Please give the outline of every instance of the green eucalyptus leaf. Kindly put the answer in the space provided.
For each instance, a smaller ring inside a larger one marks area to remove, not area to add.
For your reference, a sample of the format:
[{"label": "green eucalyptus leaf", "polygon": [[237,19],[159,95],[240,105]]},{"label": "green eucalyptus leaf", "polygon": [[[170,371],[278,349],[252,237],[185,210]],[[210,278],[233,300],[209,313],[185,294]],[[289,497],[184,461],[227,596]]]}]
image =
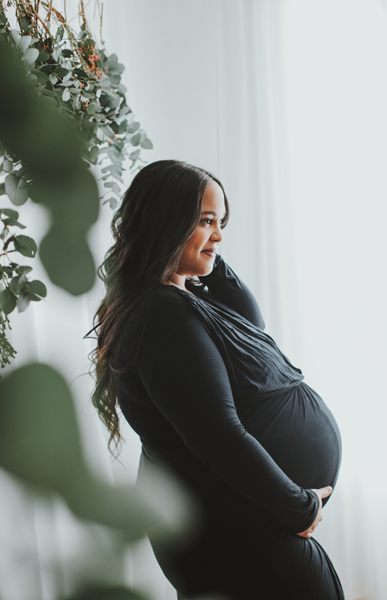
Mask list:
[{"label": "green eucalyptus leaf", "polygon": [[29,299],[28,293],[21,293],[18,297],[16,302],[16,306],[18,310],[19,313],[23,312],[27,309],[30,302],[30,297]]},{"label": "green eucalyptus leaf", "polygon": [[31,73],[29,73],[26,77],[26,81],[30,84],[34,86],[36,86],[33,84],[37,83],[37,76]]},{"label": "green eucalyptus leaf", "polygon": [[3,220],[5,226],[7,227],[11,226],[15,226],[19,228],[24,229],[27,227],[23,225],[16,220],[11,218],[7,218]]},{"label": "green eucalyptus leaf", "polygon": [[26,202],[28,198],[28,194],[27,190],[29,186],[29,183],[13,174],[9,174],[5,180],[5,189],[6,193],[10,199],[13,204],[18,206],[22,205]]},{"label": "green eucalyptus leaf", "polygon": [[12,209],[0,209],[0,213],[1,213],[12,219],[13,219],[17,220],[19,216],[19,213],[16,211]]},{"label": "green eucalyptus leaf", "polygon": [[29,290],[28,291],[28,297],[30,301],[32,301],[36,302],[41,301],[42,298],[38,296]]},{"label": "green eucalyptus leaf", "polygon": [[16,298],[14,294],[8,289],[5,290],[1,292],[0,293],[0,309],[7,315],[11,313],[14,309],[16,306]]},{"label": "green eucalyptus leaf", "polygon": [[15,248],[18,252],[24,256],[31,257],[35,257],[37,250],[37,246],[35,241],[31,237],[23,235],[18,235],[20,236],[15,236],[14,241]]},{"label": "green eucalyptus leaf", "polygon": [[56,69],[55,70],[55,74],[59,79],[63,79],[69,73],[69,69],[67,69],[61,66],[60,66]]},{"label": "green eucalyptus leaf", "polygon": [[49,57],[49,55],[47,53],[43,52],[39,52],[38,60],[43,63],[46,62]]},{"label": "green eucalyptus leaf", "polygon": [[123,96],[127,93],[127,89],[121,82],[118,86],[117,89],[117,93],[118,93]]},{"label": "green eucalyptus leaf", "polygon": [[25,275],[32,271],[32,267],[28,266],[23,266],[25,265],[20,266],[18,265],[16,269],[17,272],[21,275]]},{"label": "green eucalyptus leaf", "polygon": [[28,282],[27,286],[28,290],[30,290],[35,294],[42,297],[46,297],[47,293],[47,289],[44,283],[38,280],[34,280],[30,282]]},{"label": "green eucalyptus leaf", "polygon": [[75,68],[73,71],[74,75],[80,80],[82,81],[90,79],[86,72],[79,68]]},{"label": "green eucalyptus leaf", "polygon": [[0,183],[0,195],[2,195],[6,194],[5,188],[5,184],[4,183]]},{"label": "green eucalyptus leaf", "polygon": [[127,131],[131,134],[137,132],[140,127],[140,123],[135,121],[128,126]]},{"label": "green eucalyptus leaf", "polygon": [[108,70],[116,68],[118,64],[118,58],[116,54],[114,53],[112,53],[107,59],[105,66]]},{"label": "green eucalyptus leaf", "polygon": [[58,43],[59,43],[62,41],[64,34],[64,28],[61,26],[59,26],[56,33],[55,41]]},{"label": "green eucalyptus leaf", "polygon": [[8,171],[9,172],[13,170],[13,163],[11,160],[7,159],[6,158],[3,162],[2,167],[4,171]]},{"label": "green eucalyptus leaf", "polygon": [[48,97],[55,99],[57,98],[57,93],[54,91],[47,88],[43,88],[41,93]]},{"label": "green eucalyptus leaf", "polygon": [[140,149],[138,149],[129,154],[129,158],[134,161],[137,160],[140,154]]},{"label": "green eucalyptus leaf", "polygon": [[62,99],[65,102],[69,100],[70,100],[71,96],[70,91],[66,88],[63,90]]},{"label": "green eucalyptus leaf", "polygon": [[104,183],[104,187],[109,188],[111,189],[112,193],[117,194],[115,195],[120,196],[121,194],[121,190],[117,183],[114,181],[112,182],[108,182]]},{"label": "green eucalyptus leaf", "polygon": [[97,164],[99,155],[99,150],[98,146],[93,146],[88,153],[88,157],[91,163],[93,164]]},{"label": "green eucalyptus leaf", "polygon": [[45,81],[49,81],[49,77],[42,71],[37,69],[33,69],[31,72],[39,79]]},{"label": "green eucalyptus leaf", "polygon": [[120,75],[115,73],[108,73],[108,76],[110,80],[113,85],[117,85],[120,83],[121,79]]},{"label": "green eucalyptus leaf", "polygon": [[123,120],[118,126],[118,134],[122,134],[123,133],[127,130],[128,124],[127,120]]},{"label": "green eucalyptus leaf", "polygon": [[31,36],[27,36],[29,35],[25,36],[24,36],[19,39],[16,45],[19,50],[23,53],[24,53],[31,44],[32,39]]},{"label": "green eucalyptus leaf", "polygon": [[140,133],[136,133],[130,140],[131,144],[135,147],[139,145],[141,141],[141,135]]},{"label": "green eucalyptus leaf", "polygon": [[110,126],[108,125],[104,125],[99,128],[103,133],[105,135],[109,137],[113,137],[114,136],[114,132]]},{"label": "green eucalyptus leaf", "polygon": [[34,48],[31,48],[27,50],[24,55],[24,58],[29,65],[30,65],[34,64],[37,59],[39,55],[39,51],[38,50]]},{"label": "green eucalyptus leaf", "polygon": [[141,140],[141,144],[140,144],[142,148],[147,149],[153,149],[153,144],[149,138],[145,137],[145,138]]},{"label": "green eucalyptus leaf", "polygon": [[24,282],[21,276],[16,276],[14,277],[13,277],[9,285],[10,290],[16,294],[14,295],[18,295],[21,291],[24,286]]},{"label": "green eucalyptus leaf", "polygon": [[117,199],[112,197],[108,199],[103,202],[103,205],[108,204],[113,211],[117,206],[118,204],[118,200]]},{"label": "green eucalyptus leaf", "polygon": [[95,113],[97,106],[95,103],[90,103],[87,107],[86,109],[88,113],[89,114],[91,115]]},{"label": "green eucalyptus leaf", "polygon": [[63,49],[62,51],[62,55],[67,58],[71,58],[73,55],[73,51],[68,49]]},{"label": "green eucalyptus leaf", "polygon": [[10,32],[14,42],[15,42],[16,45],[21,38],[20,34],[14,29],[12,29],[11,32]]}]

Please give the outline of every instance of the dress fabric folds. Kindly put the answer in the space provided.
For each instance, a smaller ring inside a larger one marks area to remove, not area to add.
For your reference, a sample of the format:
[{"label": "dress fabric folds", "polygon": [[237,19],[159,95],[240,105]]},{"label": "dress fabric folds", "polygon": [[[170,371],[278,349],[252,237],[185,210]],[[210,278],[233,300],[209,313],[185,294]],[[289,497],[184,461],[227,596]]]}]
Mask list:
[{"label": "dress fabric folds", "polygon": [[336,484],[341,458],[341,438],[334,417],[320,396],[304,382],[301,370],[293,365],[264,330],[264,322],[255,298],[218,254],[211,274],[201,278],[201,287],[187,282],[188,292],[171,285],[160,284],[132,311],[125,326],[115,360],[114,388],[124,416],[141,438],[143,451],[140,463],[139,478],[145,473],[149,464],[167,466],[188,489],[201,507],[202,521],[195,536],[175,545],[161,546],[151,539],[156,557],[165,574],[184,599],[207,593],[223,594],[231,600],[342,600],[344,596],[339,579],[328,556],[316,540],[296,536],[312,524],[318,512],[318,498],[312,489]]}]

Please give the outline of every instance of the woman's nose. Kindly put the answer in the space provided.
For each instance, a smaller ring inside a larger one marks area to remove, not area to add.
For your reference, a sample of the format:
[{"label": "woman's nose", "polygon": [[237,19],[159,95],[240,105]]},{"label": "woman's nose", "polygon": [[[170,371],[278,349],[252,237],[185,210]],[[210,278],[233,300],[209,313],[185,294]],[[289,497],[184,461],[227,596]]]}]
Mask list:
[{"label": "woman's nose", "polygon": [[213,231],[210,237],[211,240],[214,241],[218,241],[219,243],[221,242],[223,238],[222,234],[222,230],[221,230],[219,225],[217,225],[216,229]]}]

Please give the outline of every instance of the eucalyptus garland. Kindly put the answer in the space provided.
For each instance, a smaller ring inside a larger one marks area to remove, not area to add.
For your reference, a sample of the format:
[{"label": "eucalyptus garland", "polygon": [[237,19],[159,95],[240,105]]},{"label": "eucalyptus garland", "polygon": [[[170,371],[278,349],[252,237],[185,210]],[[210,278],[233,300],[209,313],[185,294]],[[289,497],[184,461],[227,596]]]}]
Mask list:
[{"label": "eucalyptus garland", "polygon": [[[141,155],[142,149],[152,149],[152,143],[140,125],[126,101],[126,87],[120,82],[124,68],[115,54],[108,55],[103,44],[98,49],[86,20],[83,2],[79,2],[80,31],[76,33],[68,24],[65,17],[54,7],[52,0],[48,3],[28,0],[9,0],[6,4],[0,0],[0,37],[2,43],[7,43],[22,61],[26,79],[38,97],[47,105],[65,114],[75,122],[81,142],[83,164],[85,168],[99,164],[100,176],[105,191],[101,202],[115,209],[121,196],[125,164],[132,173],[140,169],[144,163]],[[31,301],[38,301],[46,295],[46,289],[43,283],[36,280],[30,281],[28,275],[33,267],[18,264],[11,252],[33,258],[38,250],[33,238],[15,232],[26,227],[18,222],[18,211],[8,208],[0,209],[0,235],[3,245],[0,256],[0,368],[6,365],[15,355],[15,351],[7,339],[5,330],[10,327],[9,314],[16,308],[20,312],[26,309]],[[33,177],[22,160],[0,144],[0,195],[6,194],[14,206],[21,206],[27,201],[33,189]],[[15,12],[17,29],[12,28],[6,14],[9,7]]]}]

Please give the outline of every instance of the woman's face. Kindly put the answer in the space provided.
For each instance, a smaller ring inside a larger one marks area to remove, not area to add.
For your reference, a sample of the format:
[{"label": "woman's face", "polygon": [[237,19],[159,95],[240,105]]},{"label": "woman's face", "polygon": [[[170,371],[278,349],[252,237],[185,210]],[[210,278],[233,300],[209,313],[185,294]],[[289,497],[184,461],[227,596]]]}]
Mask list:
[{"label": "woman's face", "polygon": [[192,236],[186,243],[183,249],[182,256],[178,272],[179,275],[203,276],[209,274],[212,270],[217,248],[222,239],[222,235],[220,227],[225,214],[225,204],[223,191],[217,183],[211,180],[206,187],[203,197],[200,221]]}]

